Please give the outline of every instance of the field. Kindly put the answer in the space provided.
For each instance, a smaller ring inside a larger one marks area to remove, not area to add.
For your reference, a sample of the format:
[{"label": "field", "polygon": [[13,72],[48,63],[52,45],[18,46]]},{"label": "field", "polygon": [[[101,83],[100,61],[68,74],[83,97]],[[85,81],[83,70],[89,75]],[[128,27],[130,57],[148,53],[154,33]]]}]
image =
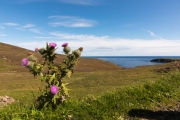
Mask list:
[{"label": "field", "polygon": [[[70,98],[61,106],[56,111],[50,110],[38,110],[33,107],[33,102],[35,98],[39,93],[39,88],[44,88],[45,84],[38,79],[33,77],[25,67],[21,66],[21,60],[26,57],[28,52],[31,52],[41,59],[41,57],[38,53],[14,46],[2,43],[0,43],[0,96],[12,96],[16,102],[5,107],[0,108],[0,118],[3,119],[57,119],[106,119],[125,119],[123,118],[132,119],[160,119],[159,117],[165,118],[164,117],[160,111],[164,113],[168,117],[172,116],[174,120],[180,118],[177,106],[179,103],[180,81],[179,66],[173,62],[154,66],[144,66],[132,68],[122,68],[109,62],[96,59],[84,58],[80,58],[77,66],[71,78],[66,77],[65,82],[69,83],[67,87],[70,89]],[[56,62],[60,62],[67,57],[63,55],[58,55]],[[171,108],[171,111],[167,110]]]}]

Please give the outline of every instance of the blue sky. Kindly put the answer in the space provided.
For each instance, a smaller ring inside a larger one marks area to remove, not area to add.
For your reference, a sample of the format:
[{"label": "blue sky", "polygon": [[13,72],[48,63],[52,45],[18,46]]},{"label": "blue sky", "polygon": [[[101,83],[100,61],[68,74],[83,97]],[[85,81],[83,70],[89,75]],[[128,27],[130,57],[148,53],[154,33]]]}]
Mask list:
[{"label": "blue sky", "polygon": [[61,44],[68,42],[70,47],[74,50],[80,47],[84,47],[83,56],[147,56],[158,55],[156,56],[180,55],[180,0],[0,0],[0,42],[11,44],[32,50],[36,47],[44,47],[46,42],[55,42],[58,44],[58,48],[57,52],[61,54],[62,52]]}]

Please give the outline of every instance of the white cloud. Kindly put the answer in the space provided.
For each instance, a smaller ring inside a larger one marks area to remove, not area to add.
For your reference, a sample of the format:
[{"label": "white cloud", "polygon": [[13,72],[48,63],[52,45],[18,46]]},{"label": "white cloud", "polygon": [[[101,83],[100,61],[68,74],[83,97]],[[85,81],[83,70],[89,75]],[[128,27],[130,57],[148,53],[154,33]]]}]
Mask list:
[{"label": "white cloud", "polygon": [[[14,29],[21,30],[28,30],[34,27],[36,25],[32,24],[27,24],[25,25]],[[32,31],[31,29],[30,31]]]},{"label": "white cloud", "polygon": [[14,23],[2,23],[2,25],[9,26],[18,26],[20,24]]},{"label": "white cloud", "polygon": [[154,34],[152,31],[143,29],[145,31],[149,33],[150,33],[150,35],[157,38],[162,39],[162,38]]},{"label": "white cloud", "polygon": [[49,19],[53,20],[47,24],[51,25],[50,26],[56,27],[60,26],[67,27],[91,27],[97,24],[97,22],[93,20],[90,20],[82,18],[70,16],[50,16]]},{"label": "white cloud", "polygon": [[21,27],[23,28],[31,28],[35,26],[34,24],[27,24],[23,26]]},{"label": "white cloud", "polygon": [[43,34],[44,33],[40,30],[36,28],[32,28],[28,30],[31,31],[31,32],[39,34]]},{"label": "white cloud", "polygon": [[56,32],[52,32],[50,37],[54,36],[57,39],[48,39],[44,42],[44,37],[40,37],[36,38],[36,42],[31,42],[25,43],[27,42],[21,43],[16,43],[16,45],[33,50],[34,50],[34,47],[45,47],[46,42],[55,42],[58,44],[58,48],[57,53],[62,53],[61,43],[62,44],[68,42],[70,47],[74,50],[80,47],[81,47],[85,48],[82,54],[84,56],[96,56],[94,55],[103,56],[126,56],[147,55],[163,55],[161,56],[169,55],[171,56],[180,54],[180,40],[175,40],[155,39],[151,40],[137,39],[131,39],[117,38],[113,38],[105,36],[84,35],[72,34]]}]

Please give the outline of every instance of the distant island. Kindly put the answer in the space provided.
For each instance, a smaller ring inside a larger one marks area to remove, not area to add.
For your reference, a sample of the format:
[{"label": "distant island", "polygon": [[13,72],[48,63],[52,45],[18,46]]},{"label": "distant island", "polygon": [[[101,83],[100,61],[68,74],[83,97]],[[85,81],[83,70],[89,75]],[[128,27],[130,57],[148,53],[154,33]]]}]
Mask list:
[{"label": "distant island", "polygon": [[164,62],[164,63],[168,62],[172,62],[177,60],[178,59],[166,58],[156,58],[158,59],[153,59],[149,62]]}]

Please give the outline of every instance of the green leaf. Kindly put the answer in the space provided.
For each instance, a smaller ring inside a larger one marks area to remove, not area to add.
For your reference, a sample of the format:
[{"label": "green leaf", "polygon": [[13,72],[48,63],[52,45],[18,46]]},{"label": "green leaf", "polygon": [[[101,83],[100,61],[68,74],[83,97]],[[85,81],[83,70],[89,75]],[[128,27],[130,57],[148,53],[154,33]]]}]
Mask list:
[{"label": "green leaf", "polygon": [[55,72],[51,77],[49,81],[50,82],[54,80],[55,78]]},{"label": "green leaf", "polygon": [[66,96],[69,96],[69,92],[68,94],[69,89],[66,88],[66,84],[63,84],[62,82],[61,86],[63,91]]},{"label": "green leaf", "polygon": [[66,73],[69,78],[71,77],[72,73],[71,71],[70,71]]},{"label": "green leaf", "polygon": [[49,103],[49,101],[45,103],[43,107],[45,108]]},{"label": "green leaf", "polygon": [[52,101],[55,105],[56,103],[56,97],[53,97]]}]

